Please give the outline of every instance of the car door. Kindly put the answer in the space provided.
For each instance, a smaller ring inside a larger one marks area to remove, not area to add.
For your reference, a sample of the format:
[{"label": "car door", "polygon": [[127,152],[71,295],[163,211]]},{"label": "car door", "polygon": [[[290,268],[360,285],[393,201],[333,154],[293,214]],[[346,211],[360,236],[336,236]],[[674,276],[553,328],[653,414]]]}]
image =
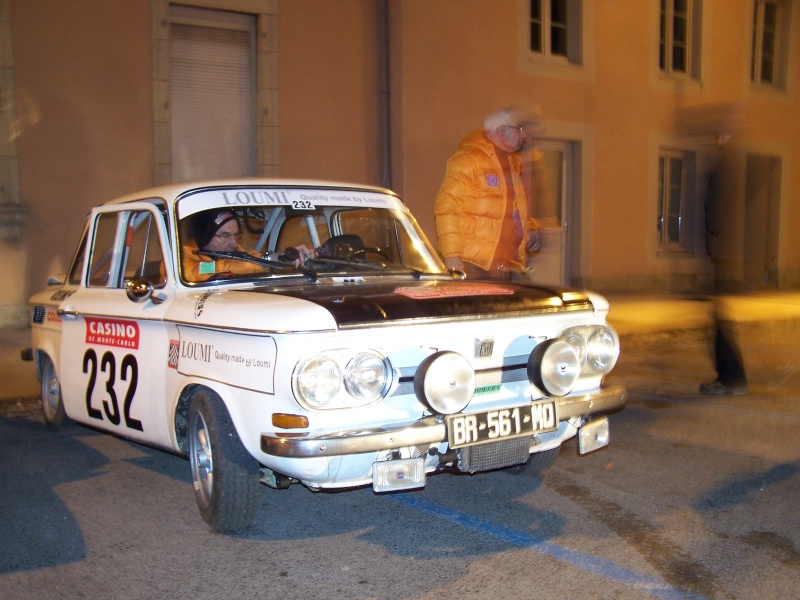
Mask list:
[{"label": "car door", "polygon": [[[173,276],[168,259],[167,231],[163,208],[149,201],[98,207],[91,213],[81,282],[77,290],[64,300],[59,309],[63,325],[61,356],[62,393],[67,414],[75,420],[126,437],[166,447],[171,447],[165,398],[165,372],[168,361],[169,341],[163,319],[173,294]],[[143,278],[153,285],[153,295],[143,300],[129,298],[125,285],[134,278]]]}]

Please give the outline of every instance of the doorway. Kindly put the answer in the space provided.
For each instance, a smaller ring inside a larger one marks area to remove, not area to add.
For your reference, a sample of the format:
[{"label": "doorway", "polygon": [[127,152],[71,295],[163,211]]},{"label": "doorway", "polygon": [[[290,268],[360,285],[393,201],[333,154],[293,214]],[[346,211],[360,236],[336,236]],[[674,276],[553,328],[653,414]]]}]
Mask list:
[{"label": "doorway", "polygon": [[744,260],[744,275],[745,283],[751,290],[761,287],[778,288],[778,249],[781,182],[782,166],[780,157],[754,154],[748,154],[746,165]]},{"label": "doorway", "polygon": [[569,285],[571,279],[570,266],[569,216],[571,207],[573,163],[574,148],[572,142],[556,140],[546,140],[538,143],[537,148],[543,155],[543,168],[538,172],[531,169],[531,151],[526,151],[523,156],[523,179],[532,209],[531,214],[539,222],[540,230],[541,250],[529,259],[527,266],[530,281],[537,284],[563,286]]}]

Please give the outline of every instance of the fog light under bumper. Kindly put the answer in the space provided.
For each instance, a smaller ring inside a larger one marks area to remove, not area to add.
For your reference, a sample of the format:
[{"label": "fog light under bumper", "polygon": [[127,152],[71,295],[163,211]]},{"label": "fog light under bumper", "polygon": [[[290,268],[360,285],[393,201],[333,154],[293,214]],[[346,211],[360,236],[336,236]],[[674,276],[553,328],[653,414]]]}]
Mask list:
[{"label": "fog light under bumper", "polygon": [[601,417],[586,423],[580,428],[578,436],[578,448],[580,454],[585,454],[601,448],[607,446],[609,442],[609,422],[607,417]]},{"label": "fog light under bumper", "polygon": [[412,458],[377,462],[373,464],[373,490],[378,493],[420,488],[425,486],[424,458]]}]

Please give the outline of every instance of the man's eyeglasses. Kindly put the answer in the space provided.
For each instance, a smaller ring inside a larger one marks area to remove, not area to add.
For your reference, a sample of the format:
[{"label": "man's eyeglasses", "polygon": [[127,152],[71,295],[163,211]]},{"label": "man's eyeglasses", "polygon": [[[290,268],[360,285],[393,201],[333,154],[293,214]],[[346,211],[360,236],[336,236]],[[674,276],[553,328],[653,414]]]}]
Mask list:
[{"label": "man's eyeglasses", "polygon": [[227,241],[231,239],[240,240],[243,235],[240,231],[237,233],[227,233],[217,234],[213,235],[223,241]]},{"label": "man's eyeglasses", "polygon": [[525,135],[525,131],[523,125],[504,125],[499,127],[503,130],[503,134],[507,134],[511,132],[517,132],[521,135]]}]

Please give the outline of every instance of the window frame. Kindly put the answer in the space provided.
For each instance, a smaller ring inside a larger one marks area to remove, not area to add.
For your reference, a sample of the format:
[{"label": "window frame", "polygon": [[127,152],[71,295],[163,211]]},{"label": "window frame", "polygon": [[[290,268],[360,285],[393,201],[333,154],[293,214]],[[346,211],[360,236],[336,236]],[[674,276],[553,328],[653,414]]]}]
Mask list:
[{"label": "window frame", "polygon": [[172,4],[169,8],[170,28],[170,71],[172,166],[173,182],[232,177],[257,177],[257,128],[258,112],[256,40],[257,18],[251,14]]},{"label": "window frame", "polygon": [[[699,80],[701,76],[702,30],[702,17],[703,9],[702,0],[660,0],[658,14],[658,49],[657,53],[659,70],[664,76]],[[675,37],[676,6],[678,2],[685,2],[685,29],[683,45],[684,57],[682,68],[676,68],[675,61],[676,42]]]},{"label": "window frame", "polygon": [[[583,25],[585,8],[582,0],[521,0],[525,6],[524,11],[525,47],[529,60],[543,61],[555,64],[582,66],[583,62]],[[554,51],[554,30],[563,32],[563,52]],[[562,4],[563,20],[554,21],[553,6],[555,2]],[[540,48],[533,48],[533,27],[538,25]],[[534,14],[534,5],[539,7],[538,14]]]},{"label": "window frame", "polygon": [[[657,245],[660,252],[672,252],[691,253],[694,242],[693,235],[695,227],[693,222],[694,212],[691,208],[695,197],[694,190],[694,182],[696,157],[693,152],[671,147],[661,147],[658,153],[658,166],[656,226]],[[671,201],[670,186],[671,164],[676,161],[680,162],[681,172],[680,195],[679,207],[677,212],[678,224],[678,236],[677,240],[669,238],[670,230],[668,223],[670,216]]]},{"label": "window frame", "polygon": [[153,42],[154,148],[154,181],[157,186],[173,183],[170,96],[171,81],[169,53],[171,20],[169,6],[182,5],[224,12],[237,12],[252,15],[256,20],[256,40],[255,55],[257,80],[256,85],[257,130],[256,141],[256,172],[259,177],[279,177],[278,132],[277,21],[277,0],[151,0],[151,25]]},{"label": "window frame", "polygon": [[[790,4],[782,0],[753,0],[751,49],[749,78],[752,85],[757,88],[782,90],[786,89],[788,58],[788,47],[791,27]],[[765,80],[763,75],[766,28],[765,18],[768,6],[774,6],[775,10],[772,51],[772,72],[770,77]]]}]

